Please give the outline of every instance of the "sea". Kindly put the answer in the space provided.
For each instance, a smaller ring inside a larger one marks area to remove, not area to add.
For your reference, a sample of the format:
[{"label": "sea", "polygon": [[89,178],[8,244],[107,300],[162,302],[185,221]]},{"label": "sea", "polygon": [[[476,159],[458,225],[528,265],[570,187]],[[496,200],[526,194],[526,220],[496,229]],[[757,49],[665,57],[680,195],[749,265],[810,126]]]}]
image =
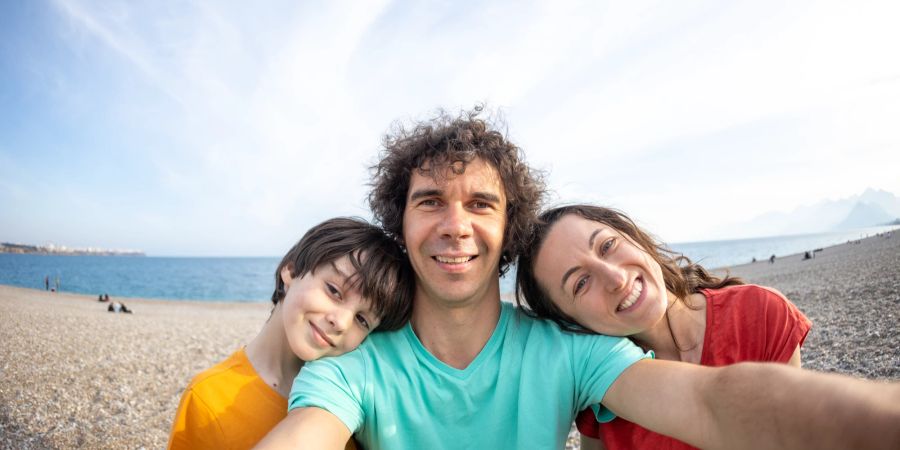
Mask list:
[{"label": "sea", "polygon": [[[86,256],[24,254],[5,254],[0,254],[0,284],[45,290],[45,277],[49,278],[49,288],[56,289],[58,279],[59,291],[93,295],[109,294],[112,298],[129,297],[211,301],[268,302],[274,286],[275,272],[281,257],[192,257]],[[761,261],[766,260],[770,255],[785,256],[860,239],[880,233],[897,230],[899,226],[883,226],[836,232],[670,244],[670,248],[709,268],[714,268],[749,263],[754,258]],[[508,294],[514,291],[514,270],[501,279],[501,293]]]}]

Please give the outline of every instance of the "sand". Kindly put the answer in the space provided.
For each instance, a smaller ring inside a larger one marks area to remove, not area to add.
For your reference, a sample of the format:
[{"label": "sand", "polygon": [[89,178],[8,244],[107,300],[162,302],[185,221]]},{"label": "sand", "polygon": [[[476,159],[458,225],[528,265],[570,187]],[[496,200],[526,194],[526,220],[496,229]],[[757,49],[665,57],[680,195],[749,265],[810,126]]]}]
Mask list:
[{"label": "sand", "polygon": [[[0,286],[0,448],[164,448],[180,395],[191,376],[222,359],[254,336],[268,315],[269,305],[123,299],[134,315],[106,313],[106,304],[97,302],[95,297]],[[891,238],[875,237],[853,244],[831,247],[816,253],[816,259],[803,261],[800,255],[778,258],[773,265],[766,261],[732,268],[732,272],[752,282],[780,289],[815,323],[803,349],[804,366],[811,369],[885,379],[900,380],[900,349],[896,324],[900,315],[900,232]]]},{"label": "sand", "polygon": [[181,392],[193,375],[227,356],[254,336],[268,315],[268,305],[259,304],[182,302],[122,299],[134,314],[114,314],[106,311],[107,305],[92,297],[0,286],[0,340],[2,344],[0,370],[0,448],[164,448]]}]

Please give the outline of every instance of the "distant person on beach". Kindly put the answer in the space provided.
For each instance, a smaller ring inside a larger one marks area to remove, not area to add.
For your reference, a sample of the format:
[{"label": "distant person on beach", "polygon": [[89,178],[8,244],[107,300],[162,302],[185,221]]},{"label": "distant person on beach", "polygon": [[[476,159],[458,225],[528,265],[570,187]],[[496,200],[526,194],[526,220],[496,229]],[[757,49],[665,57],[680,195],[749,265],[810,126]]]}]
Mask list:
[{"label": "distant person on beach", "polygon": [[49,291],[49,276],[45,276],[45,280],[44,278],[45,284],[45,290]]},{"label": "distant person on beach", "polygon": [[478,117],[479,109],[452,116],[445,114],[410,127],[397,126],[394,133],[384,138],[380,161],[374,166],[369,201],[375,219],[403,245],[415,273],[416,284],[410,322],[399,330],[373,334],[356,351],[307,363],[295,379],[289,401],[289,414],[256,447],[260,449],[341,449],[353,435],[367,449],[562,449],[577,412],[602,403],[606,417],[617,415],[703,448],[824,448],[879,447],[895,449],[900,445],[900,384],[883,384],[830,374],[821,374],[773,363],[742,363],[716,368],[674,361],[657,360],[626,338],[567,332],[551,321],[534,318],[501,299],[499,280],[528,242],[529,232],[545,192],[541,176],[524,163],[521,151],[502,133]]},{"label": "distant person on beach", "polygon": [[[569,205],[548,210],[539,217],[531,245],[519,259],[517,274],[517,298],[523,299],[537,316],[552,320],[567,330],[628,337],[643,349],[654,351],[656,359],[688,362],[708,366],[721,366],[743,361],[771,361],[800,366],[800,349],[812,323],[778,291],[745,283],[731,276],[717,277],[689,259],[675,254],[658,243],[624,214],[612,209],[589,205]],[[673,438],[656,433],[619,417],[601,424],[592,408],[580,412],[576,421],[582,436],[582,450],[646,448],[686,449],[695,448]]]},{"label": "distant person on beach", "polygon": [[[194,377],[182,396],[169,441],[169,449],[247,449],[254,445],[287,414],[287,398],[293,380],[304,363],[326,356],[336,356],[355,349],[372,331],[397,329],[408,321],[413,285],[412,274],[401,248],[379,228],[358,219],[334,218],[313,227],[283,258],[275,272],[275,288],[271,298],[274,305],[270,316],[256,337],[224,361]],[[351,440],[346,448],[355,448]]]},{"label": "distant person on beach", "polygon": [[776,256],[775,254],[772,254],[769,259],[770,264],[773,264],[775,262]]},{"label": "distant person on beach", "polygon": [[119,313],[123,313],[132,314],[132,311],[128,309],[124,303],[118,302],[114,302],[109,304],[107,310],[108,312]]}]

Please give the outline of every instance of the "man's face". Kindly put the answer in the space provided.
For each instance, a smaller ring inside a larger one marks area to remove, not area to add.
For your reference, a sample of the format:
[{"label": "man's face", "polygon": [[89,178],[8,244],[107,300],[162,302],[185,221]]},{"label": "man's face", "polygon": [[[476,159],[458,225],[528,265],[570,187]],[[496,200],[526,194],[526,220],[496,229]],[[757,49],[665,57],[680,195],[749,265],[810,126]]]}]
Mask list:
[{"label": "man's face", "polygon": [[457,175],[448,170],[448,175],[436,181],[431,177],[414,171],[410,181],[403,221],[403,238],[417,278],[417,297],[423,294],[434,300],[447,304],[464,305],[470,300],[477,300],[494,290],[499,290],[498,271],[506,222],[506,198],[497,170],[477,157],[465,167],[465,172]]}]

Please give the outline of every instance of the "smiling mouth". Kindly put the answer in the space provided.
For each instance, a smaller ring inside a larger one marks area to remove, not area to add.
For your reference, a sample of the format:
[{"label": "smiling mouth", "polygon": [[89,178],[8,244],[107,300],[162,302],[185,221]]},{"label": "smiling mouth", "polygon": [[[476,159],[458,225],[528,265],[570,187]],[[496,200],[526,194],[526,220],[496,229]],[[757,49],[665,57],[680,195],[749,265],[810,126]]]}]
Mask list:
[{"label": "smiling mouth", "polygon": [[642,293],[644,288],[644,284],[642,278],[638,278],[633,282],[632,290],[628,297],[619,304],[616,311],[623,311],[633,306],[640,297]]},{"label": "smiling mouth", "polygon": [[309,321],[309,323],[311,327],[318,336],[329,345],[332,347],[336,347],[333,341],[327,337],[323,331],[313,323]]},{"label": "smiling mouth", "polygon": [[433,256],[432,258],[440,263],[447,264],[463,264],[470,261],[474,260],[478,255],[472,255],[470,256],[453,257],[439,256]]}]

